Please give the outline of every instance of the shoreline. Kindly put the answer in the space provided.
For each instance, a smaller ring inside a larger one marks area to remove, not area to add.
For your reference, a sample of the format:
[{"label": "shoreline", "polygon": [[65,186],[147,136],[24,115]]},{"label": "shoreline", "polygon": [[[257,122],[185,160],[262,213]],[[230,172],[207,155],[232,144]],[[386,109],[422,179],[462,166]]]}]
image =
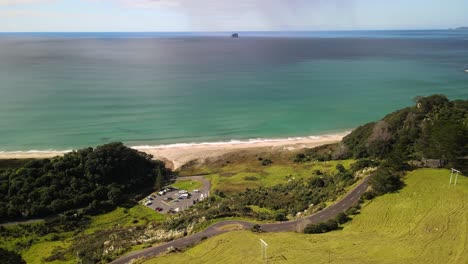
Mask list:
[{"label": "shoreline", "polygon": [[[179,143],[164,145],[159,145],[151,146],[147,145],[139,146],[130,146],[131,148],[153,155],[155,159],[159,159],[164,161],[170,165],[174,169],[178,169],[183,165],[193,160],[202,160],[226,154],[237,150],[259,148],[265,148],[289,150],[291,151],[304,148],[310,148],[328,144],[340,142],[344,136],[348,135],[350,131],[339,133],[314,136],[298,137],[291,138],[236,140],[221,142],[189,143]],[[0,152],[0,159],[17,159],[40,158],[51,158],[56,156],[60,156],[73,150],[59,151],[50,150],[38,151],[32,150],[30,151],[10,151]]]}]

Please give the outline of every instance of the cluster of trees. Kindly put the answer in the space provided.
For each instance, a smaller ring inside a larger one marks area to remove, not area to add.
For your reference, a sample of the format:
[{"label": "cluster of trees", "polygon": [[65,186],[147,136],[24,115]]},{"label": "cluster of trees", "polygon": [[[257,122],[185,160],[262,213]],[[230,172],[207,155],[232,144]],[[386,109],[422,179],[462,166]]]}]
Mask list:
[{"label": "cluster of trees", "polygon": [[[335,217],[335,219],[330,219],[324,222],[322,222],[314,224],[310,224],[305,227],[303,231],[304,233],[309,234],[317,234],[324,233],[332,231],[337,230],[341,227],[339,226],[342,225],[351,220],[351,219],[346,213],[342,212]],[[349,210],[350,214],[356,214],[350,211]]]},{"label": "cluster of trees", "polygon": [[333,144],[329,144],[331,145],[327,145],[316,147],[317,148],[307,149],[305,150],[296,154],[293,159],[294,162],[299,163],[307,162],[315,160],[320,161],[328,161],[333,159],[333,153],[337,147]]},{"label": "cluster of trees", "polygon": [[432,159],[440,159],[444,164],[461,167],[465,166],[468,153],[468,100],[461,100],[449,101],[444,95],[431,95],[433,96],[415,98],[416,105],[397,111],[386,116],[380,122],[369,123],[358,128],[345,138],[341,147],[346,150],[341,153],[340,157],[369,158],[387,159],[390,155],[398,156],[406,160],[427,158]]},{"label": "cluster of trees", "polygon": [[52,159],[34,160],[30,161],[18,168],[5,170],[0,173],[0,220],[46,216],[65,212],[69,210],[81,208],[85,213],[94,214],[125,202],[135,194],[158,184],[162,185],[169,180],[170,171],[166,169],[163,162],[152,160],[151,156],[127,147],[120,143],[111,143],[95,148],[88,148],[66,154],[62,157]]},{"label": "cluster of trees", "polygon": [[3,264],[26,264],[26,262],[22,259],[21,255],[20,255],[15,252],[6,250],[7,249],[0,248],[0,259]]},{"label": "cluster of trees", "polygon": [[340,227],[339,226],[336,220],[331,219],[325,222],[321,222],[316,224],[310,224],[305,227],[303,231],[304,233],[309,234],[316,234],[329,232],[335,230],[336,230]]}]

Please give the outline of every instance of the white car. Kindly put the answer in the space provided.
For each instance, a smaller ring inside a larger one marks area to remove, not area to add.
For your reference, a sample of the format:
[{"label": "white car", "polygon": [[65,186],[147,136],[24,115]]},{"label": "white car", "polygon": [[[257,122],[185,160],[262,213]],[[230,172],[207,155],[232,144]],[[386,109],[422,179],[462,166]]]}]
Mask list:
[{"label": "white car", "polygon": [[144,204],[147,206],[152,205],[152,202],[150,201],[148,201]]}]

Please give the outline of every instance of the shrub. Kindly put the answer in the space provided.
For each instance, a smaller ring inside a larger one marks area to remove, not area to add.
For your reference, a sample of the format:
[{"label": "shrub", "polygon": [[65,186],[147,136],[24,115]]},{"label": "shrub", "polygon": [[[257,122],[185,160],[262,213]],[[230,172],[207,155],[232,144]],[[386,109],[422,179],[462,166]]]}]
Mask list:
[{"label": "shrub", "polygon": [[264,166],[267,166],[273,163],[270,159],[265,159],[262,161],[262,165]]},{"label": "shrub", "polygon": [[304,233],[309,234],[316,234],[329,232],[335,230],[336,230],[340,227],[339,226],[336,220],[329,220],[328,221],[315,224],[311,224],[307,225],[305,229],[304,228]]},{"label": "shrub", "polygon": [[304,153],[299,153],[295,155],[294,160],[295,163],[300,163],[310,161],[310,157],[306,156]]},{"label": "shrub", "polygon": [[260,225],[259,224],[255,224],[251,229],[251,231],[255,233],[259,233],[263,232],[263,231]]},{"label": "shrub", "polygon": [[258,178],[254,176],[246,176],[245,175],[244,180],[249,181],[258,181]]},{"label": "shrub", "polygon": [[346,215],[356,215],[360,212],[359,211],[356,207],[352,207],[347,210],[346,211]]},{"label": "shrub", "polygon": [[376,196],[374,192],[372,191],[367,191],[363,193],[361,197],[362,200],[370,200],[374,198]]},{"label": "shrub", "polygon": [[278,221],[285,221],[289,220],[287,219],[285,210],[280,210],[276,212],[275,215],[275,220]]},{"label": "shrub", "polygon": [[340,213],[335,217],[335,221],[339,224],[343,224],[351,220],[352,219],[348,217],[345,213],[342,212]]}]

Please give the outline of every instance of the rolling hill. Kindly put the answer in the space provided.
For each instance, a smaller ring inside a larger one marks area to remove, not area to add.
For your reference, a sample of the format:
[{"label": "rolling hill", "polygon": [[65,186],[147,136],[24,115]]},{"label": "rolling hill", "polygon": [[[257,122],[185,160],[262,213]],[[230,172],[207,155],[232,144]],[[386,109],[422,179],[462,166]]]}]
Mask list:
[{"label": "rolling hill", "polygon": [[263,239],[270,245],[268,255],[269,263],[302,263],[306,261],[317,263],[468,263],[468,179],[460,176],[458,186],[448,185],[449,170],[421,169],[409,173],[405,178],[406,187],[399,192],[378,197],[364,205],[361,212],[343,230],[319,235],[309,235],[293,233],[271,233],[255,234],[249,231],[237,231],[224,234],[207,240],[185,252],[159,257],[145,262],[146,264],[181,263],[240,263],[247,260],[251,263],[261,263],[259,238]]}]

